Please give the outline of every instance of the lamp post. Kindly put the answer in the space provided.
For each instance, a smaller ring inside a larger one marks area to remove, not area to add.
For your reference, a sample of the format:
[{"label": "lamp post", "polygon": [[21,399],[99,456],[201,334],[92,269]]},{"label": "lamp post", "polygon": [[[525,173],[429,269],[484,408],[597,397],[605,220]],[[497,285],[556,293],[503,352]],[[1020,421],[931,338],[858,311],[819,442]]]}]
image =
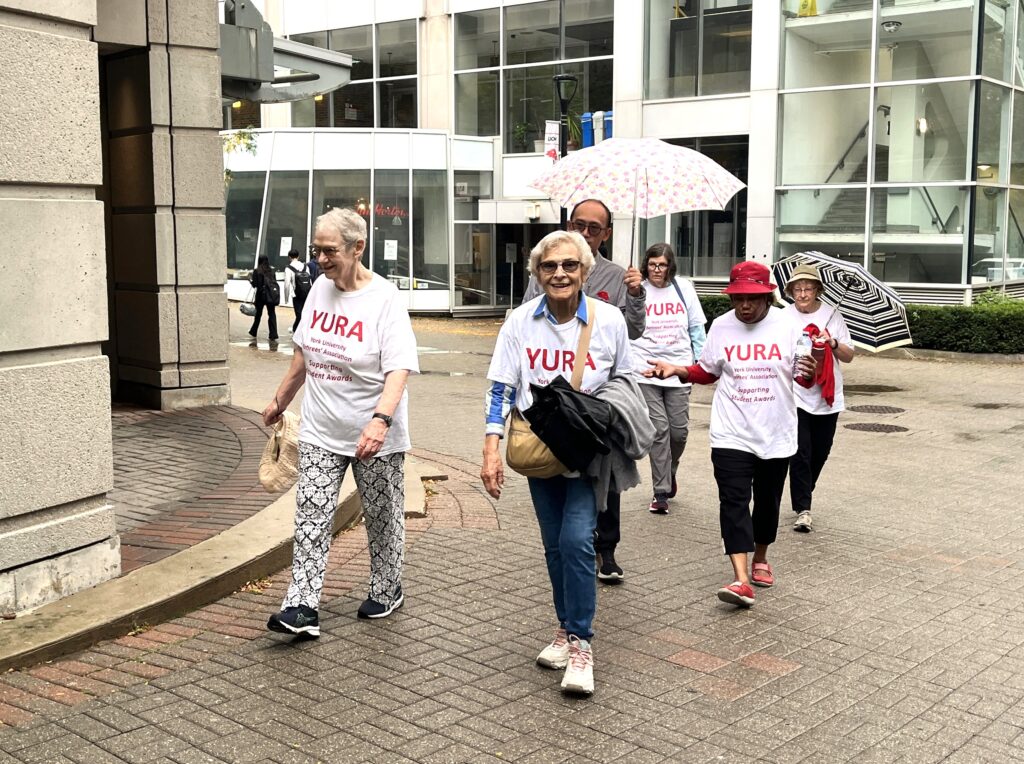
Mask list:
[{"label": "lamp post", "polygon": [[[568,123],[568,107],[576,93],[578,85],[578,78],[571,74],[556,74],[553,79],[559,103],[560,114],[559,131],[559,158],[565,158],[567,151]],[[567,210],[561,206],[560,213],[560,224],[562,229],[566,229],[567,217]]]}]

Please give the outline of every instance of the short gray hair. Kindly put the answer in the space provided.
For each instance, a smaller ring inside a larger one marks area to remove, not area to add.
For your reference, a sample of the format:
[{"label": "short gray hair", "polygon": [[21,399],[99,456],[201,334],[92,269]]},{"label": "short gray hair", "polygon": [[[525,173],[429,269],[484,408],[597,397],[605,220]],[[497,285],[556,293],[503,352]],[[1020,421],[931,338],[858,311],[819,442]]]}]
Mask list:
[{"label": "short gray hair", "polygon": [[542,258],[551,250],[565,243],[569,243],[575,246],[578,251],[581,265],[582,275],[584,280],[594,264],[594,255],[584,237],[580,233],[557,230],[543,237],[531,251],[529,265],[530,273],[539,280],[539,264]]},{"label": "short gray hair", "polygon": [[322,228],[334,228],[346,244],[350,246],[361,240],[366,241],[367,235],[367,225],[365,220],[352,209],[344,208],[332,208],[317,218],[315,228],[318,230]]}]

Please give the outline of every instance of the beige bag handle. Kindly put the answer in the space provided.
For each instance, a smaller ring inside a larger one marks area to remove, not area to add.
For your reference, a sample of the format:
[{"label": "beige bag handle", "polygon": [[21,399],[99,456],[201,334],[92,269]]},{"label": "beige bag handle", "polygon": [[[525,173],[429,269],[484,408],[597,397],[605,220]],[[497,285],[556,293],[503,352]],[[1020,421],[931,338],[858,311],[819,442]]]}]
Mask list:
[{"label": "beige bag handle", "polygon": [[593,327],[596,320],[595,303],[590,297],[585,297],[587,309],[587,316],[588,320],[581,332],[576,352],[571,379],[571,386],[578,391],[581,386],[586,359],[588,353]]}]

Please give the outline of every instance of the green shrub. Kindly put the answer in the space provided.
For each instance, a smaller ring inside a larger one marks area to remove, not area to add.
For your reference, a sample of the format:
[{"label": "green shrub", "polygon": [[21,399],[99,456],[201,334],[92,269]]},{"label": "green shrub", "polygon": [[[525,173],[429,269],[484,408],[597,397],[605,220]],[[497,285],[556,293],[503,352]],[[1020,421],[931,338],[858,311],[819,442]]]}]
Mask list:
[{"label": "green shrub", "polygon": [[907,316],[915,348],[978,353],[1019,354],[1024,352],[1024,301],[1007,298],[983,301],[971,306],[951,306],[907,305]]},{"label": "green shrub", "polygon": [[[1014,299],[1002,293],[990,290],[979,296],[975,305],[961,306],[907,305],[907,315],[914,348],[975,353],[1024,354],[1024,301]],[[713,320],[731,309],[729,298],[724,295],[701,295],[700,301],[708,320],[708,329]]]}]

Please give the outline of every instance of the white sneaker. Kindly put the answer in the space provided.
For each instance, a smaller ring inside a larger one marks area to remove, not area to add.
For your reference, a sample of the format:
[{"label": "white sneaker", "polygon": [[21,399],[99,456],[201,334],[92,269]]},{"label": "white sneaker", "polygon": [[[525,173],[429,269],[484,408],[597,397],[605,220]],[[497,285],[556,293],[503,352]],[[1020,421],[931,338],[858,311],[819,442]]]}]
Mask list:
[{"label": "white sneaker", "polygon": [[810,510],[799,512],[793,526],[794,531],[807,533],[812,531],[812,519]]},{"label": "white sneaker", "polygon": [[569,654],[569,645],[567,639],[567,635],[565,629],[558,629],[552,642],[541,651],[536,660],[539,665],[553,669],[561,669],[565,668],[568,662]]},{"label": "white sneaker", "polygon": [[593,655],[591,645],[589,641],[572,636],[569,640],[569,652],[568,663],[560,688],[565,692],[589,695],[594,692],[593,667]]}]

